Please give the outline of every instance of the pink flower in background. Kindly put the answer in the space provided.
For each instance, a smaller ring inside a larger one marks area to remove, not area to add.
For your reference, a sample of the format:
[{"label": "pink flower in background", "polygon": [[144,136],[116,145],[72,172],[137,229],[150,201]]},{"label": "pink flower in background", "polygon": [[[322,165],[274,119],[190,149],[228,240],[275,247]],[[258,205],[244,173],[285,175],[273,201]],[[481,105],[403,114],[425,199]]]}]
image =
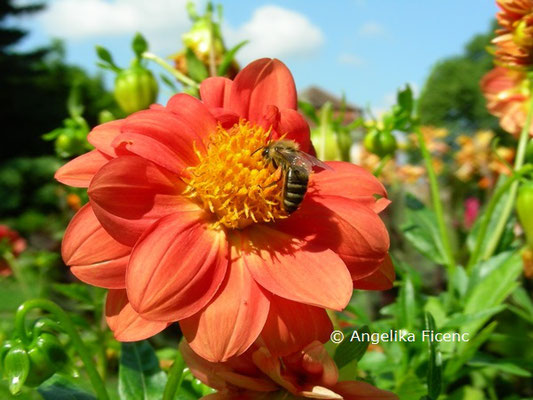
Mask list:
[{"label": "pink flower in background", "polygon": [[470,197],[465,200],[464,205],[465,210],[464,215],[464,226],[468,229],[472,227],[479,213],[480,209],[480,202],[478,198]]}]

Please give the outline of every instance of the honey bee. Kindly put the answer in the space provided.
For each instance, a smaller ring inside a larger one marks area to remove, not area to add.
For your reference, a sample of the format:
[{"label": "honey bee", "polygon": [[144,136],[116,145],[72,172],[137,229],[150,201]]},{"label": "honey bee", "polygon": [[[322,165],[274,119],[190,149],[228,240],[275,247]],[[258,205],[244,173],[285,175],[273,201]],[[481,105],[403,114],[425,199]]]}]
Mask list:
[{"label": "honey bee", "polygon": [[309,176],[314,166],[324,169],[332,169],[331,167],[312,156],[300,150],[297,143],[291,140],[280,140],[276,141],[272,141],[262,148],[262,156],[276,168],[281,167],[284,179],[282,196],[283,200],[283,207],[286,212],[290,214],[297,210],[303,200],[308,188]]}]

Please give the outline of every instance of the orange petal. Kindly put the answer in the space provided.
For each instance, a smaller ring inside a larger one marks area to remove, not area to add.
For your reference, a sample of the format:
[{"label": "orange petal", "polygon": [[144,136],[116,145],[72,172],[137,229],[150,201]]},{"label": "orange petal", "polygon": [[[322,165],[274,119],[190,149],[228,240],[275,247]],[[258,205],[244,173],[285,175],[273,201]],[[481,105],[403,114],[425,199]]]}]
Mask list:
[{"label": "orange petal", "polygon": [[102,167],[112,158],[97,150],[93,150],[75,158],[58,169],[55,174],[55,179],[64,184],[75,187],[88,187],[91,180],[101,167]]},{"label": "orange petal", "polygon": [[214,299],[200,312],[189,318],[179,321],[185,337],[194,351],[207,360],[215,362],[225,361],[231,357],[244,353],[258,337],[265,323],[268,314],[269,302],[263,291],[252,278],[248,270],[243,264],[241,259],[237,258],[229,267],[226,277]]},{"label": "orange petal", "polygon": [[155,335],[165,329],[169,324],[165,322],[150,321],[141,317],[132,308],[128,301],[126,290],[109,290],[107,297],[105,311],[107,324],[113,332],[116,339],[123,342],[137,341],[145,339]]},{"label": "orange petal", "polygon": [[94,214],[90,205],[86,204],[75,215],[67,227],[62,244],[62,256],[66,264],[71,266],[71,272],[84,282],[97,286],[108,288],[125,288],[125,274],[131,248],[123,245],[114,240],[103,228]]},{"label": "orange petal", "polygon": [[338,370],[335,363],[326,350],[323,344],[318,341],[309,344],[303,351],[301,366],[303,370],[310,374],[315,374],[320,373],[321,375],[316,382],[323,386],[332,386],[336,384],[338,379]]},{"label": "orange petal", "polygon": [[371,290],[387,290],[392,288],[395,277],[395,273],[394,266],[390,257],[391,256],[387,256],[383,262],[376,271],[372,274],[362,279],[354,281],[354,289]]},{"label": "orange petal", "polygon": [[203,148],[202,137],[197,136],[193,128],[185,123],[174,113],[167,110],[150,109],[137,112],[129,116],[122,127],[121,132],[113,141],[112,145],[118,153],[123,154],[125,150],[140,156],[157,164],[177,174],[181,173],[187,166],[196,164],[198,160],[194,151],[193,142],[199,148]]},{"label": "orange petal", "polygon": [[[338,196],[357,201],[360,205],[365,205],[371,208],[376,212],[381,212],[390,202],[386,197],[387,195],[386,190],[382,184],[369,172],[361,167],[350,163],[332,161],[327,163],[333,170],[322,170],[317,173],[311,175],[311,179],[307,196],[312,197]],[[380,198],[376,201],[376,195]]]},{"label": "orange petal", "polygon": [[369,208],[354,200],[337,196],[325,196],[305,199],[300,208],[287,219],[277,223],[277,228],[310,243],[314,243],[315,247],[325,247],[331,249],[340,256],[348,268],[353,279],[361,279],[373,273],[383,261],[388,251],[389,245],[389,237],[385,226],[377,214]]},{"label": "orange petal", "polygon": [[176,321],[188,317],[197,312],[207,304],[215,294],[226,274],[228,261],[227,240],[224,232],[210,229],[202,219],[204,213],[197,211],[175,213],[159,220],[148,229],[135,246],[127,270],[126,281],[129,299],[134,309],[146,318],[165,321]]},{"label": "orange petal", "polygon": [[284,232],[276,230],[264,225],[256,225],[247,231],[252,245],[244,248],[243,259],[255,280],[266,289],[283,298],[311,305],[338,310],[342,310],[348,303],[351,297],[353,289],[352,281],[346,265],[335,252],[316,242],[298,239]]},{"label": "orange petal", "polygon": [[391,392],[379,389],[365,382],[357,381],[338,382],[333,388],[334,391],[342,396],[346,400],[389,400],[400,399],[396,395]]},{"label": "orange petal", "polygon": [[267,106],[272,105],[277,107],[281,110],[286,108],[297,109],[297,103],[296,90],[293,77],[288,69],[280,60],[264,58],[252,62],[237,75],[231,86],[230,103],[231,110],[253,122],[259,122],[263,117]]},{"label": "orange petal", "polygon": [[320,308],[299,303],[284,299],[274,295],[270,295],[270,308],[268,317],[260,337],[260,342],[269,349],[270,353],[276,356],[285,356],[300,350],[308,344],[317,340],[324,343],[328,340],[333,329],[332,324],[325,310]]},{"label": "orange petal", "polygon": [[210,108],[221,108],[229,106],[229,97],[231,90],[232,80],[222,77],[212,77],[203,81],[200,86],[200,96],[205,105]]},{"label": "orange petal", "polygon": [[116,240],[129,246],[133,246],[142,233],[154,222],[160,218],[180,210],[195,208],[193,203],[180,196],[184,183],[174,174],[142,158],[135,156],[121,156],[110,161],[96,174],[89,187],[88,192],[91,204],[97,217],[104,227]]},{"label": "orange petal", "polygon": [[182,121],[186,127],[196,135],[195,144],[197,149],[203,149],[205,140],[217,129],[217,122],[206,106],[199,100],[187,94],[180,93],[173,96],[167,103],[167,109]]},{"label": "orange petal", "polygon": [[119,135],[122,127],[125,121],[123,118],[119,120],[112,121],[96,126],[89,134],[87,139],[95,148],[99,150],[103,153],[111,157],[116,157],[115,151],[111,144],[115,137]]},{"label": "orange petal", "polygon": [[280,118],[276,130],[279,134],[283,135],[286,134],[285,138],[292,140],[298,143],[301,150],[309,154],[311,148],[310,129],[308,123],[300,113],[292,109],[282,109],[280,112]]},{"label": "orange petal", "polygon": [[[229,388],[233,388],[248,389],[253,391],[266,392],[274,391],[280,388],[262,374],[258,368],[254,365],[250,355],[242,356],[232,360],[234,362],[216,363],[210,362],[202,358],[194,352],[186,342],[182,341],[180,345],[180,350],[188,367],[189,367],[194,376],[207,385],[220,391]],[[244,373],[234,369],[232,364],[238,364],[241,368],[244,360],[246,364]]]},{"label": "orange petal", "polygon": [[299,392],[298,382],[295,376],[282,373],[282,365],[279,357],[275,357],[271,355],[267,348],[262,347],[253,353],[252,357],[255,364],[262,372],[268,376],[279,385],[294,394]]}]

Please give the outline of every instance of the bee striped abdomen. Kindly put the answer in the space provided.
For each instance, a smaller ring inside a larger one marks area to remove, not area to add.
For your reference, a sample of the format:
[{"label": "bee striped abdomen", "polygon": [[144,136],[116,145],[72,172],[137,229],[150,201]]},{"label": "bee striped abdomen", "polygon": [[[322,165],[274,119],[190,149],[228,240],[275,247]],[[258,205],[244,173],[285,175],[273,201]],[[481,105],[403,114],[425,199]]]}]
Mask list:
[{"label": "bee striped abdomen", "polygon": [[306,170],[297,167],[287,168],[284,185],[283,198],[283,206],[285,210],[289,214],[297,210],[304,198],[307,191],[308,181],[308,174]]}]

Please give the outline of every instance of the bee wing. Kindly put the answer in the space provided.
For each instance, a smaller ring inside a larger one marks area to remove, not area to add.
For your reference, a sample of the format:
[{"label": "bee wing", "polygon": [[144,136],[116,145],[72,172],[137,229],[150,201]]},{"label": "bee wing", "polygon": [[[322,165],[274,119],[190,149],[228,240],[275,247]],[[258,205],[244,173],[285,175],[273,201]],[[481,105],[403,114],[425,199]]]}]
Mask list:
[{"label": "bee wing", "polygon": [[323,162],[312,156],[304,152],[285,149],[278,150],[279,154],[283,156],[290,165],[296,167],[301,167],[305,168],[309,172],[311,172],[313,167],[315,166],[323,169],[332,170],[332,168]]},{"label": "bee wing", "polygon": [[311,168],[314,166],[327,170],[333,170],[333,168],[329,166],[329,165],[310,155],[306,153],[302,152],[299,153],[307,160],[307,162],[311,164]]}]

